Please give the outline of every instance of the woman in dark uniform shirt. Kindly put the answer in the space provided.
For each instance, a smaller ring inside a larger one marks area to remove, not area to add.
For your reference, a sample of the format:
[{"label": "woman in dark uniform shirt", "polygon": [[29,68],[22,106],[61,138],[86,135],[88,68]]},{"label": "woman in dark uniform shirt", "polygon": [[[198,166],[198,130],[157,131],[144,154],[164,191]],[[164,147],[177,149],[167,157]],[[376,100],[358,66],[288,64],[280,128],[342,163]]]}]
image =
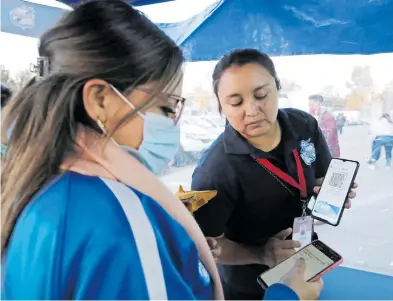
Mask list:
[{"label": "woman in dark uniform shirt", "polygon": [[[258,275],[262,272],[293,254],[300,245],[297,241],[290,240],[294,218],[301,216],[303,206],[300,190],[281,180],[257,161],[264,158],[300,183],[294,152],[296,151],[301,162],[306,186],[302,191],[303,200],[311,197],[321,183],[329,165],[331,157],[328,147],[315,119],[308,113],[294,109],[278,109],[278,93],[280,86],[272,60],[266,55],[256,50],[246,49],[232,52],[222,58],[218,63],[213,74],[214,90],[219,102],[219,108],[226,117],[229,123],[223,133],[202,157],[193,175],[192,190],[218,190],[218,195],[196,213],[195,217],[206,236],[216,238],[222,251],[217,260],[220,265],[220,270],[227,299],[250,299],[261,300],[263,291],[256,281]],[[355,193],[351,192],[349,197],[353,198]]]}]

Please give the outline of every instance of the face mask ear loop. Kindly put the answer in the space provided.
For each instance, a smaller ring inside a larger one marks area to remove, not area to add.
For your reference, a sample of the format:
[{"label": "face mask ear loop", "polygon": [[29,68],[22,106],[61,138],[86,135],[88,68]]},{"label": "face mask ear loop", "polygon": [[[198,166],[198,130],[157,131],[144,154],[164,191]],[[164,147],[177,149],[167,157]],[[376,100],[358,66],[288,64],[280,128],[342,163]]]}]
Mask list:
[{"label": "face mask ear loop", "polygon": [[[116,94],[118,94],[119,97],[128,105],[134,110],[137,108],[116,88],[112,85],[110,83],[110,86]],[[142,115],[142,113],[138,111],[137,113],[140,117],[144,119],[145,117],[143,113]]]}]

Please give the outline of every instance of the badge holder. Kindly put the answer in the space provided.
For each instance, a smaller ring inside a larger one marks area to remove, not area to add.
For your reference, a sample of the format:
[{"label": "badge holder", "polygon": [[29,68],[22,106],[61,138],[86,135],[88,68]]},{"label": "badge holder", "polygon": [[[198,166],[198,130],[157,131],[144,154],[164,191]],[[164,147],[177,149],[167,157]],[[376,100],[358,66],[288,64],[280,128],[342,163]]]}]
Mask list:
[{"label": "badge holder", "polygon": [[298,217],[294,219],[292,238],[292,240],[299,241],[301,245],[300,248],[296,249],[296,251],[304,247],[312,242],[312,240],[314,229],[314,224],[313,219],[311,216],[307,215],[306,208],[307,210],[307,202],[306,200],[302,200],[303,203],[302,208],[302,213],[301,217]]}]

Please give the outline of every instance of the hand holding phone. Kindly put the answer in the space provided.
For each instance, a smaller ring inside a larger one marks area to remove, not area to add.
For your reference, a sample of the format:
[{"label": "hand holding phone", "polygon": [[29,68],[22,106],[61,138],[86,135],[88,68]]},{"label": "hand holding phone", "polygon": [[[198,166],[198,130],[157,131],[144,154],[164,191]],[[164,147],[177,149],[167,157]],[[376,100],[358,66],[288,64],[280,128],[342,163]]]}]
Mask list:
[{"label": "hand holding phone", "polygon": [[[312,207],[311,216],[316,219],[335,226],[339,224],[344,210],[347,197],[354,183],[359,167],[359,162],[337,158],[331,159],[331,161],[327,172],[321,187]],[[314,202],[309,202],[309,209],[312,204]]]},{"label": "hand holding phone", "polygon": [[291,270],[291,271],[284,276],[281,281],[283,283],[295,291],[298,296],[300,300],[318,300],[323,287],[323,282],[321,278],[318,279],[312,282],[307,282],[305,279],[305,275],[307,267],[306,262],[303,258],[297,260],[295,266]]},{"label": "hand holding phone", "polygon": [[302,258],[305,260],[306,265],[303,280],[307,282],[313,281],[320,278],[324,274],[335,267],[342,263],[342,257],[336,252],[319,240],[316,240],[299,251],[287,259],[260,275],[257,280],[259,284],[265,288],[281,281],[285,275],[289,273],[295,265],[297,261]]}]

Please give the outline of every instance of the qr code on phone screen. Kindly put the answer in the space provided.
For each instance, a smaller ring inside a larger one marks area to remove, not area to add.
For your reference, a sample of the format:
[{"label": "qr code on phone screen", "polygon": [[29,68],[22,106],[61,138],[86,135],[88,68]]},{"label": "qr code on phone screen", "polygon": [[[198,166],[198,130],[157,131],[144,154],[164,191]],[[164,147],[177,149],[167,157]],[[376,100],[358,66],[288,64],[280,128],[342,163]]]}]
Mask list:
[{"label": "qr code on phone screen", "polygon": [[331,177],[329,182],[329,186],[339,189],[342,189],[344,184],[345,179],[347,175],[346,173],[334,172],[333,173]]}]

